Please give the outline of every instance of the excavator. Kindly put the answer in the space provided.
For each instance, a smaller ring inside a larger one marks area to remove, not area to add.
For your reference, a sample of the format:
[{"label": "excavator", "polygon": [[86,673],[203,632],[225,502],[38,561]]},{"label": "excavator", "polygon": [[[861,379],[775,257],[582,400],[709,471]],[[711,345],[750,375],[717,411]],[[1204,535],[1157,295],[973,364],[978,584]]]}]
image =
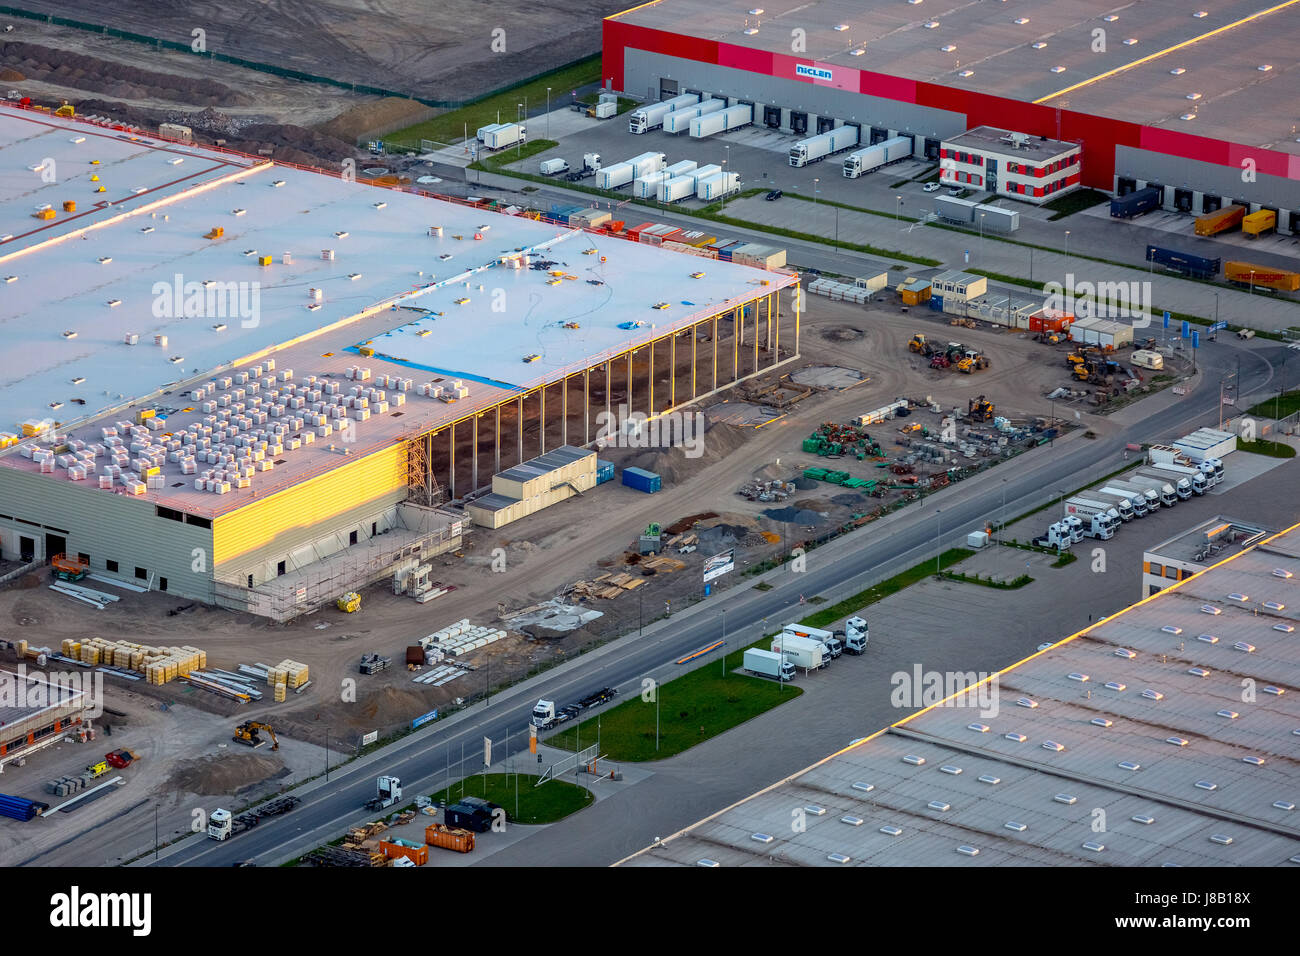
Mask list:
[{"label": "excavator", "polygon": [[256,749],[266,742],[261,738],[259,732],[264,731],[270,736],[273,751],[278,750],[278,740],[271,726],[264,723],[253,721],[247,721],[237,726],[232,739]]},{"label": "excavator", "polygon": [[991,421],[994,416],[995,407],[993,403],[985,400],[985,395],[970,399],[968,405],[968,415],[972,421],[979,422]]}]

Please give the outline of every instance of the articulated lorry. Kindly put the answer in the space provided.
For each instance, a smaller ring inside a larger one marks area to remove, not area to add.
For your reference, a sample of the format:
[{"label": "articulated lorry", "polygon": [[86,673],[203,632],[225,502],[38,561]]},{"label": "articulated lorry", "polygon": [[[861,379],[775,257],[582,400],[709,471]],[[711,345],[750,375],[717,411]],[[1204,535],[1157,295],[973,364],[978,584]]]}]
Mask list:
[{"label": "articulated lorry", "polygon": [[1199,496],[1205,494],[1214,483],[1212,467],[1208,475],[1199,468],[1172,463],[1160,462],[1154,462],[1144,470],[1148,473],[1167,473],[1172,477],[1177,477],[1190,483],[1190,488],[1193,493]]},{"label": "articulated lorry", "polygon": [[1117,511],[1121,521],[1128,522],[1138,518],[1145,517],[1149,512],[1144,498],[1134,499],[1128,495],[1116,494],[1098,489],[1087,489],[1078,496],[1090,500],[1108,503]]},{"label": "articulated lorry", "polygon": [[712,98],[694,106],[684,106],[670,112],[662,119],[662,127],[665,133],[676,135],[689,132],[691,120],[697,117],[721,111],[726,108],[726,101],[722,99]]},{"label": "articulated lorry", "polygon": [[1069,549],[1074,542],[1072,531],[1067,522],[1059,521],[1050,525],[1046,534],[1031,541],[1035,545],[1041,547],[1054,547],[1058,549]]},{"label": "articulated lorry", "polygon": [[846,178],[857,178],[890,164],[911,157],[913,150],[912,138],[899,136],[855,151],[845,157],[843,165],[843,173]]},{"label": "articulated lorry", "polygon": [[1146,513],[1152,513],[1158,510],[1162,504],[1160,496],[1151,488],[1112,478],[1101,490],[1107,493],[1127,496],[1134,503],[1135,513],[1139,507],[1138,500],[1144,502]]},{"label": "articulated lorry", "polygon": [[753,122],[753,107],[747,104],[738,104],[721,111],[697,117],[690,122],[689,135],[693,138],[704,138],[720,132],[726,132],[749,125]]},{"label": "articulated lorry", "polygon": [[641,134],[662,126],[664,119],[668,114],[681,107],[693,105],[699,102],[698,94],[683,94],[673,98],[639,108],[631,113],[629,117],[629,132],[635,134]]},{"label": "articulated lorry", "polygon": [[1209,457],[1195,462],[1175,447],[1166,445],[1152,445],[1148,450],[1148,462],[1153,465],[1170,464],[1198,470],[1206,477],[1207,487],[1213,487],[1223,480],[1224,473],[1221,459]]},{"label": "articulated lorry", "polygon": [[516,123],[500,124],[494,127],[487,127],[483,139],[484,146],[489,149],[498,150],[520,143],[526,142],[526,127]]},{"label": "articulated lorry", "polygon": [[860,130],[857,126],[846,125],[800,141],[791,147],[789,153],[789,165],[793,167],[802,167],[831,155],[857,146],[859,142]]},{"label": "articulated lorry", "polygon": [[1141,488],[1154,491],[1158,497],[1162,507],[1172,507],[1176,505],[1179,499],[1172,483],[1165,477],[1152,477],[1144,475],[1140,472],[1133,472],[1124,476],[1125,483]]},{"label": "articulated lorry", "polygon": [[771,652],[782,654],[791,663],[806,670],[818,669],[829,665],[830,658],[824,646],[820,641],[782,633],[772,640]]},{"label": "articulated lorry", "polygon": [[743,668],[753,674],[783,681],[789,681],[795,679],[796,673],[794,665],[780,654],[755,648],[749,648],[744,651],[743,660]]},{"label": "articulated lorry", "polygon": [[1067,516],[1080,519],[1084,536],[1106,540],[1113,537],[1115,528],[1119,525],[1120,519],[1117,510],[1105,504],[1090,501],[1076,496],[1067,500],[1064,504]]},{"label": "articulated lorry", "polygon": [[840,657],[843,652],[844,647],[832,631],[796,624],[788,624],[783,627],[783,635],[798,638],[804,638],[821,642],[825,649],[825,655],[832,659]]},{"label": "articulated lorry", "polygon": [[1191,483],[1187,478],[1180,475],[1173,475],[1152,467],[1144,467],[1137,470],[1135,475],[1143,479],[1155,482],[1164,483],[1165,487],[1175,495],[1178,501],[1189,500],[1193,494]]}]

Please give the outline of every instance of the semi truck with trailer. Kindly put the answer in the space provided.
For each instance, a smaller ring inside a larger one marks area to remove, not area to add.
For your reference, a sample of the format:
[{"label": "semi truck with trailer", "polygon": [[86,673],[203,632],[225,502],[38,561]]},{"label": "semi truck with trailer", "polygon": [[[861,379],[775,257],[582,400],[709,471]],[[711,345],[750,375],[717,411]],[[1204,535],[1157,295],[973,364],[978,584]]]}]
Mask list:
[{"label": "semi truck with trailer", "polygon": [[1128,484],[1154,491],[1158,497],[1162,507],[1173,507],[1178,503],[1179,499],[1172,483],[1164,477],[1152,477],[1144,475],[1139,472],[1125,474],[1124,479]]},{"label": "semi truck with trailer", "polygon": [[1144,498],[1136,501],[1131,496],[1110,493],[1102,489],[1086,489],[1078,496],[1090,500],[1109,503],[1117,512],[1122,522],[1128,522],[1145,516],[1148,512]]},{"label": "semi truck with trailer", "polygon": [[1300,291],[1300,273],[1239,261],[1229,261],[1224,264],[1225,278],[1235,285],[1255,289],[1267,289],[1275,291]]},{"label": "semi truck with trailer", "polygon": [[913,150],[913,143],[910,137],[898,136],[849,153],[844,159],[843,173],[846,178],[858,178],[897,161],[911,157]]},{"label": "semi truck with trailer", "polygon": [[526,142],[526,127],[516,123],[507,123],[488,128],[483,140],[484,146],[489,149],[498,150],[520,143]]},{"label": "semi truck with trailer", "polygon": [[719,199],[739,190],[739,174],[732,172],[720,172],[707,177],[694,178],[695,190],[700,199],[708,201]]},{"label": "semi truck with trailer", "polygon": [[1162,481],[1168,483],[1179,501],[1184,501],[1190,499],[1194,492],[1191,481],[1186,477],[1180,474],[1170,474],[1163,470],[1150,466],[1145,466],[1137,470],[1138,475],[1154,481]]},{"label": "semi truck with trailer", "polygon": [[695,104],[699,102],[698,94],[683,94],[667,100],[641,107],[631,113],[629,117],[629,132],[635,134],[641,134],[662,126],[665,116],[681,107]]},{"label": "semi truck with trailer", "polygon": [[780,654],[755,648],[749,648],[744,651],[743,660],[743,669],[754,674],[782,681],[789,681],[795,679],[796,673],[794,665]]},{"label": "semi truck with trailer", "polygon": [[691,120],[699,116],[708,115],[726,108],[726,100],[711,97],[697,105],[680,107],[666,114],[662,121],[662,126],[665,133],[676,135],[689,132]]},{"label": "semi truck with trailer", "polygon": [[1148,244],[1146,248],[1146,260],[1169,270],[1191,278],[1210,279],[1217,277],[1222,265],[1222,260],[1218,258],[1206,258],[1179,251]]},{"label": "semi truck with trailer", "polygon": [[845,125],[799,141],[789,149],[789,165],[793,167],[802,167],[831,155],[858,146],[861,129],[854,125]]},{"label": "semi truck with trailer", "polygon": [[540,175],[558,175],[569,171],[569,164],[564,159],[556,158],[540,161],[539,168]]},{"label": "semi truck with trailer", "polygon": [[1167,445],[1155,444],[1148,449],[1148,462],[1153,465],[1160,464],[1171,464],[1198,470],[1205,476],[1207,488],[1216,486],[1224,479],[1221,459],[1209,458],[1194,461],[1177,448]]},{"label": "semi truck with trailer", "polygon": [[1147,472],[1166,472],[1173,476],[1179,477],[1189,482],[1191,490],[1197,496],[1205,494],[1213,484],[1212,469],[1209,477],[1199,468],[1187,466],[1174,463],[1157,462],[1149,465]]},{"label": "semi truck with trailer", "polygon": [[753,122],[753,107],[747,104],[739,104],[717,112],[697,117],[691,121],[689,135],[693,138],[704,138],[722,132],[726,132],[749,125]]},{"label": "semi truck with trailer", "polygon": [[1213,236],[1230,230],[1240,225],[1247,212],[1247,207],[1239,204],[1234,204],[1227,207],[1196,217],[1193,233],[1198,236]]},{"label": "semi truck with trailer", "polygon": [[1064,501],[1064,506],[1067,514],[1077,514],[1083,517],[1093,514],[1106,514],[1111,520],[1112,526],[1117,528],[1123,520],[1117,507],[1109,501],[1104,501],[1082,492]]},{"label": "semi truck with trailer", "polygon": [[783,633],[774,638],[771,645],[772,652],[782,654],[793,664],[806,670],[818,669],[827,666],[830,661],[829,656],[821,642],[816,640]]},{"label": "semi truck with trailer", "polygon": [[1077,497],[1066,500],[1064,504],[1067,516],[1080,518],[1084,536],[1106,540],[1113,537],[1115,528],[1121,523],[1117,511],[1106,504]]},{"label": "semi truck with trailer", "polygon": [[1137,501],[1142,501],[1148,514],[1157,511],[1161,505],[1161,498],[1155,491],[1147,487],[1116,479],[1111,479],[1101,490],[1108,493],[1128,496],[1134,504],[1135,514],[1138,509]]},{"label": "semi truck with trailer", "polygon": [[783,635],[814,640],[822,643],[828,656],[832,659],[839,658],[843,652],[844,647],[832,631],[798,624],[788,624],[783,627]]}]

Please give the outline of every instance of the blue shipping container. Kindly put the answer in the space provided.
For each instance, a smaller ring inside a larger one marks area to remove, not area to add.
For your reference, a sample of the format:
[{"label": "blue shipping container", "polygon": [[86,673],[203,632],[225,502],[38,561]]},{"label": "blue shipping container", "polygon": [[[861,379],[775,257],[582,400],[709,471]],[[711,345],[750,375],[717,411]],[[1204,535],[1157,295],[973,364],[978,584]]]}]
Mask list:
[{"label": "blue shipping container", "polygon": [[928,300],[929,306],[932,310],[938,311],[942,311],[943,307],[943,301],[942,296],[938,295],[932,293],[931,298]]},{"label": "blue shipping container", "polygon": [[633,467],[623,469],[622,484],[647,493],[654,493],[661,490],[661,476],[645,470]]},{"label": "blue shipping container", "polygon": [[1217,276],[1221,267],[1221,259],[1211,259],[1148,244],[1146,252],[1147,260],[1187,276],[1204,279],[1211,279]]},{"label": "blue shipping container", "polygon": [[597,459],[596,484],[602,484],[613,479],[615,472],[614,464],[611,462]]},{"label": "blue shipping container", "polygon": [[1112,200],[1110,204],[1110,216],[1120,218],[1129,218],[1160,207],[1163,196],[1163,189],[1152,187],[1147,187]]}]

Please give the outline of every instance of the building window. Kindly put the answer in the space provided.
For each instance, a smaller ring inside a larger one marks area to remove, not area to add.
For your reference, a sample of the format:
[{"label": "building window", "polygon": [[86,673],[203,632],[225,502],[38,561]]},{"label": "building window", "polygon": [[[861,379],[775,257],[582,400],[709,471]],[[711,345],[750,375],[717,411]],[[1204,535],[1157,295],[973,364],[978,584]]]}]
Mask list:
[{"label": "building window", "polygon": [[1147,597],[1151,596],[1157,593],[1162,590],[1162,588],[1151,584],[1148,588],[1148,592]]},{"label": "building window", "polygon": [[371,533],[372,537],[377,536],[378,533],[377,528],[377,522],[372,522]]},{"label": "building window", "polygon": [[1164,577],[1167,579],[1176,580],[1180,580],[1180,569],[1173,566],[1165,566],[1164,571]]},{"label": "building window", "polygon": [[283,576],[286,572],[286,562],[282,560],[278,562],[277,567],[277,576]]},{"label": "building window", "polygon": [[90,565],[90,554],[78,552],[78,558],[80,562],[86,565]]},{"label": "building window", "polygon": [[144,580],[148,578],[147,570],[140,567],[136,567],[134,576],[138,579]]},{"label": "building window", "polygon": [[250,573],[247,577],[247,587],[251,589],[254,587],[254,576]]},{"label": "building window", "polygon": [[185,519],[186,523],[198,527],[208,529],[212,527],[211,519],[200,517],[190,514],[186,514]]},{"label": "building window", "polygon": [[111,560],[106,560],[106,571],[113,573],[117,573],[119,569],[118,561]]},{"label": "building window", "polygon": [[159,577],[159,591],[168,591],[168,579],[165,577]]}]

